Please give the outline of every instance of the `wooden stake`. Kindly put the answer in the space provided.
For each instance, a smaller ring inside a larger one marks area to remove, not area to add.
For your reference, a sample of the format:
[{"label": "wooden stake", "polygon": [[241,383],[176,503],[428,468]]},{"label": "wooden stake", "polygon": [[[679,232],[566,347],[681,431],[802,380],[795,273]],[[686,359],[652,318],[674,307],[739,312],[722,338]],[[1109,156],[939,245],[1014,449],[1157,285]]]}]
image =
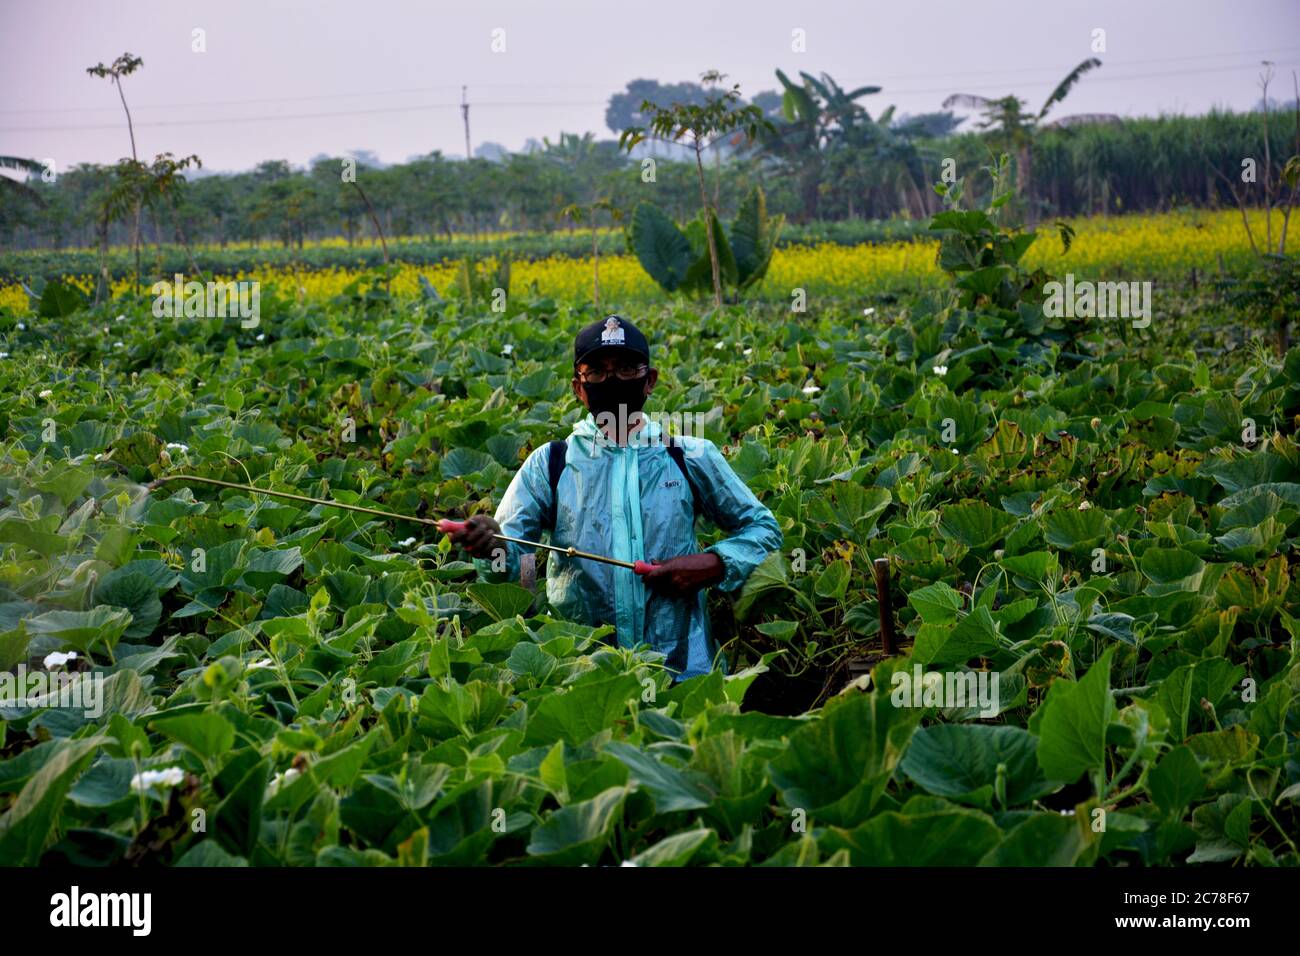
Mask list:
[{"label": "wooden stake", "polygon": [[897,653],[890,581],[890,563],[888,558],[878,558],[873,561],[873,571],[877,590],[880,626],[883,650],[886,655],[893,655]]}]

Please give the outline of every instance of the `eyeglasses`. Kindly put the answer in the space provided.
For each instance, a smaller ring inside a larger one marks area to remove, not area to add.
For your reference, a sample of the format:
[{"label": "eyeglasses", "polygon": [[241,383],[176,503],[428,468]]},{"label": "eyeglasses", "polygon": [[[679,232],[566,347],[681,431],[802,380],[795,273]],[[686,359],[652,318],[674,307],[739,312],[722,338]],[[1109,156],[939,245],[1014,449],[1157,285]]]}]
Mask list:
[{"label": "eyeglasses", "polygon": [[[636,366],[626,367],[620,367],[611,371],[617,378],[624,381],[631,381],[642,377],[648,369],[648,365],[643,364]],[[605,370],[592,370],[584,372],[577,372],[579,380],[585,384],[599,384],[605,381],[611,373]]]}]

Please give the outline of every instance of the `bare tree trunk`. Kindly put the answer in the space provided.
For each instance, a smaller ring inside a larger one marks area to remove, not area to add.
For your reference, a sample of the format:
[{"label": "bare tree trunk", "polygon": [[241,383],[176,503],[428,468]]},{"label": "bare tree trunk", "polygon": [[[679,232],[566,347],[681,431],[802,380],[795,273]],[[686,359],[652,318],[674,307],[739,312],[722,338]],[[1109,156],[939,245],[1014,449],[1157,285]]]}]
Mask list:
[{"label": "bare tree trunk", "polygon": [[712,225],[714,217],[708,201],[701,156],[702,148],[698,136],[694,144],[694,148],[701,199],[705,215],[706,233],[711,264],[712,279],[714,289],[715,307],[720,308],[722,304],[722,293],[719,262],[715,239]]},{"label": "bare tree trunk", "polygon": [[201,273],[183,226],[180,216],[174,201],[169,195],[169,206],[172,213],[173,221],[177,236],[186,252],[196,279],[200,277]]},{"label": "bare tree trunk", "polygon": [[596,226],[595,217],[593,214],[592,223],[593,265],[593,279],[594,301],[595,307],[599,313],[600,305],[599,268],[599,252],[597,231]]},{"label": "bare tree trunk", "polygon": [[368,198],[357,182],[354,179],[351,184],[356,188],[363,200],[370,215],[370,217],[377,231],[382,248],[385,266],[389,265],[389,259],[387,247],[383,229],[372,205]]}]

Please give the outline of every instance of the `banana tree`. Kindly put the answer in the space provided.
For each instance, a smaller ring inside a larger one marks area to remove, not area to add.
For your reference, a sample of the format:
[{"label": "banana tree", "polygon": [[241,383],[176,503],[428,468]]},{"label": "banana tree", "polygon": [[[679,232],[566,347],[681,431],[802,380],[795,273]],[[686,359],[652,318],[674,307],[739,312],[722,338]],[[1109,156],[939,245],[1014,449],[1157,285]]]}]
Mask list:
[{"label": "banana tree", "polygon": [[862,97],[880,92],[880,86],[864,86],[847,92],[825,73],[818,79],[805,72],[800,73],[802,83],[795,83],[780,69],[775,73],[784,88],[782,103],[783,124],[775,126],[760,139],[759,152],[794,170],[799,182],[804,213],[811,219],[816,219],[823,176],[829,157],[837,146],[861,142],[874,124],[869,113],[855,101]]},{"label": "banana tree", "polygon": [[[9,195],[15,197],[20,196],[30,200],[38,206],[44,207],[45,201],[38,191],[24,181],[6,176],[0,176],[0,196]],[[40,177],[45,167],[36,160],[10,156],[0,156],[0,169],[10,169],[28,176]]]},{"label": "banana tree", "polygon": [[784,220],[783,216],[768,217],[764,192],[755,186],[743,200],[728,230],[722,227],[712,210],[693,220],[682,230],[657,207],[647,202],[640,203],[634,211],[627,235],[629,248],[649,275],[667,292],[699,293],[709,289],[713,253],[717,255],[717,278],[738,292],[746,289],[761,280],[768,270]]},{"label": "banana tree", "polygon": [[972,94],[953,94],[943,101],[943,108],[963,107],[982,110],[982,118],[977,124],[980,129],[989,130],[1000,143],[1002,150],[1017,157],[1018,173],[1016,187],[1017,194],[1030,201],[1026,211],[1031,225],[1035,222],[1031,191],[1034,140],[1039,130],[1051,128],[1069,129],[1075,127],[1100,123],[1119,122],[1119,117],[1112,114],[1078,114],[1061,118],[1049,123],[1044,121],[1048,112],[1065,98],[1084,75],[1102,65],[1100,58],[1092,57],[1081,62],[1061,80],[1036,114],[1026,112],[1027,102],[1013,95],[994,99]]}]

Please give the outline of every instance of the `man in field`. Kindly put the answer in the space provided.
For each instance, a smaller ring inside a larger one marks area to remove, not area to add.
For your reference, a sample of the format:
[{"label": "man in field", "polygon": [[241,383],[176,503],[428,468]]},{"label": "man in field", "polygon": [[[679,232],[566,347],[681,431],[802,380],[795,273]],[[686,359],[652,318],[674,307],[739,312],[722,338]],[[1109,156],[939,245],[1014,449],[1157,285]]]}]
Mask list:
[{"label": "man in field", "polygon": [[[566,618],[591,625],[614,624],[618,644],[628,648],[645,642],[666,656],[666,666],[679,680],[711,671],[718,649],[709,631],[704,589],[712,585],[728,592],[739,588],[762,558],[783,545],[776,519],[737,476],[710,440],[667,435],[641,412],[657,381],[659,371],[651,366],[648,341],[634,325],[615,315],[581,329],[575,340],[573,393],[591,413],[576,423],[569,438],[534,449],[514,477],[494,517],[474,516],[453,539],[475,557],[483,580],[518,580],[534,559],[530,549],[496,541],[494,533],[536,541],[545,530],[554,544],[629,561],[658,561],[658,567],[641,577],[629,569],[552,552],[547,555],[547,593],[553,607]],[[730,536],[701,552],[693,530],[697,516],[709,519]]]}]

